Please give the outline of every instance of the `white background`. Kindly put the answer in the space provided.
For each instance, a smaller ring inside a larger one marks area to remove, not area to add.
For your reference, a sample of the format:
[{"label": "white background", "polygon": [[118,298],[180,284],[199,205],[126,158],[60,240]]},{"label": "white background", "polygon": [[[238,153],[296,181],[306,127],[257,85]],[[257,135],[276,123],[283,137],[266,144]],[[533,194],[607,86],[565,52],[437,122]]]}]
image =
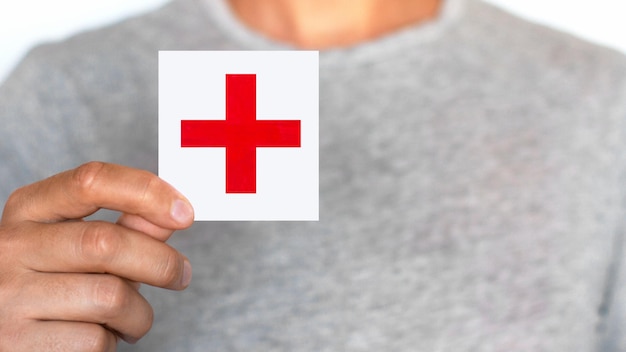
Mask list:
[{"label": "white background", "polygon": [[[169,0],[0,0],[0,82],[31,46],[41,41],[58,40],[83,29],[101,26],[164,4]],[[493,3],[503,6],[525,17],[571,32],[588,39],[611,46],[626,52],[626,22],[622,19],[626,11],[626,1],[612,0],[488,0]]]}]

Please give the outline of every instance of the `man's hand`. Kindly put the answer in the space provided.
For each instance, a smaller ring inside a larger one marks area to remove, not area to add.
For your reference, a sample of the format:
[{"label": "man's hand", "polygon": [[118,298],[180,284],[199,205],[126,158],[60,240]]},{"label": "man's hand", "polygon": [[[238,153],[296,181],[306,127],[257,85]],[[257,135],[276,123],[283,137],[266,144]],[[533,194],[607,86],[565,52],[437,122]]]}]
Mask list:
[{"label": "man's hand", "polygon": [[[187,200],[173,188],[153,174],[116,165],[93,162],[19,189],[12,194],[6,204],[0,225],[0,351],[115,351],[118,337],[133,343],[143,336],[151,327],[153,315],[151,307],[137,290],[137,282],[177,290],[185,289],[191,278],[191,269],[188,259],[164,242],[174,230],[189,227],[193,221],[193,210]],[[82,218],[96,212],[100,207],[119,211],[123,214],[116,224],[98,221],[82,221]]]}]

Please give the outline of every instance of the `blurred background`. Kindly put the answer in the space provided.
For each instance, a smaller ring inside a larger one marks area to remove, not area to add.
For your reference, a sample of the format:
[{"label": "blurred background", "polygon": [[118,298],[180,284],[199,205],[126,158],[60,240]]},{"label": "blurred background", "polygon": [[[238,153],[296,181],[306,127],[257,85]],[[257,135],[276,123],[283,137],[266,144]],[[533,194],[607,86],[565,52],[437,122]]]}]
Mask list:
[{"label": "blurred background", "polygon": [[[30,48],[40,42],[60,40],[82,30],[100,27],[163,5],[170,0],[57,0],[53,1],[39,0],[1,0],[0,5],[0,83]],[[626,22],[622,19],[626,10],[626,1],[606,0],[584,1],[558,0],[486,0],[520,16],[573,34],[591,41],[614,48],[626,53]]]}]

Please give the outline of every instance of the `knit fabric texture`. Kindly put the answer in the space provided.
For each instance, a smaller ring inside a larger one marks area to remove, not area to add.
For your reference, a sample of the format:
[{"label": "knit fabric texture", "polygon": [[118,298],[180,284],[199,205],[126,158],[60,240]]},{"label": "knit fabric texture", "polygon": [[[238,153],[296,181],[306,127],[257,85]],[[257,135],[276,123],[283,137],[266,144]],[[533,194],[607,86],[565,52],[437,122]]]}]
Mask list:
[{"label": "knit fabric texture", "polygon": [[[447,0],[437,19],[352,47],[320,52],[320,222],[197,222],[191,229],[175,234],[169,242],[190,258],[195,274],[191,285],[184,293],[141,287],[156,312],[152,331],[136,345],[119,345],[122,351],[588,351],[622,349],[625,292],[621,264],[624,223],[626,88],[626,59],[618,53],[519,19],[488,4],[472,0]],[[33,50],[0,89],[0,200],[4,200],[13,189],[90,160],[102,160],[157,171],[157,50],[266,50],[294,48],[262,36],[239,23],[222,0],[176,0],[156,11]]]}]

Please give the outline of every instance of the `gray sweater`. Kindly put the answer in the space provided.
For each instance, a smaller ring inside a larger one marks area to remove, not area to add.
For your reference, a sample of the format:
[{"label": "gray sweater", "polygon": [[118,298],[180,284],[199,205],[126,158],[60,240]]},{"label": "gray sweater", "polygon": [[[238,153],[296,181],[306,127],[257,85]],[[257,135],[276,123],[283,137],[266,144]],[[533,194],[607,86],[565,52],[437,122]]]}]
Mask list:
[{"label": "gray sweater", "polygon": [[[154,306],[156,318],[152,331],[135,346],[122,345],[120,350],[145,351],[583,351],[623,349],[626,292],[621,261],[624,226],[626,87],[626,59],[619,54],[526,22],[475,0],[447,0],[439,19],[354,47],[320,53],[320,222],[228,222],[196,223],[190,230],[175,234],[170,243],[189,257],[194,267],[194,281],[185,293],[146,288],[141,289]],[[158,11],[33,50],[0,89],[0,199],[4,200],[12,189],[89,160],[103,160],[156,171],[157,153],[157,51],[161,49],[222,50],[289,48],[255,34],[238,23],[220,0],[176,0]]]}]

